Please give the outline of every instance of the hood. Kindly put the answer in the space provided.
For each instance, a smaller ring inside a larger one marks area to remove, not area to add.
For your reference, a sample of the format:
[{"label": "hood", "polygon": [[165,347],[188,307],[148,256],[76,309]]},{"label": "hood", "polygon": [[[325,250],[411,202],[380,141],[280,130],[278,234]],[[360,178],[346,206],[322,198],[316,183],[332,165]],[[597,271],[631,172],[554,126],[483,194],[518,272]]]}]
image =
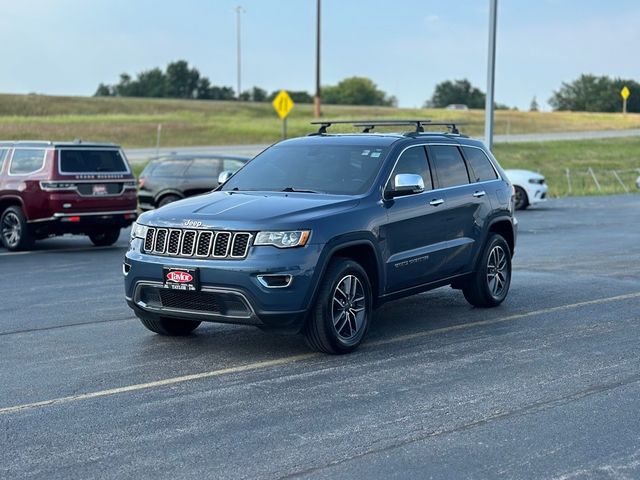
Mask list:
[{"label": "hood", "polygon": [[214,192],[209,194],[193,197],[172,203],[160,209],[144,213],[139,218],[137,222],[148,225],[181,227],[188,220],[198,223],[200,228],[223,229],[234,230],[238,229],[247,230],[281,229],[286,228],[294,229],[310,227],[309,222],[320,216],[324,217],[355,207],[359,202],[358,198],[337,195],[279,192]]}]

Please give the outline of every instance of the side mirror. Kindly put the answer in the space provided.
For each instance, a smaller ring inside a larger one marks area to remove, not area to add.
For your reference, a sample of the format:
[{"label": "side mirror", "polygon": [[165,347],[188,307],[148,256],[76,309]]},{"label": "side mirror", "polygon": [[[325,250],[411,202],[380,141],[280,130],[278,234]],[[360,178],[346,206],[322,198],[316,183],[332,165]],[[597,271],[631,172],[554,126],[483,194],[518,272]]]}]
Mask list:
[{"label": "side mirror", "polygon": [[221,172],[218,177],[218,182],[219,184],[223,184],[227,182],[233,175],[235,173],[232,171],[227,170]]},{"label": "side mirror", "polygon": [[387,193],[391,198],[411,194],[422,193],[424,190],[424,182],[421,176],[416,174],[398,174],[394,177],[393,188]]}]

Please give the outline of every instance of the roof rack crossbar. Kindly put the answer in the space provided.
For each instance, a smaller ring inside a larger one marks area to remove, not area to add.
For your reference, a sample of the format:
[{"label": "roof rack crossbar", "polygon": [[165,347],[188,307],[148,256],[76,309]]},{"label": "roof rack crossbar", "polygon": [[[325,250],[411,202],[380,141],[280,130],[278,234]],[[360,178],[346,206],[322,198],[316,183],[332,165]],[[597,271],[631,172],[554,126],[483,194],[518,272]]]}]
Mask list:
[{"label": "roof rack crossbar", "polygon": [[329,127],[335,124],[342,124],[351,125],[355,127],[362,128],[362,133],[370,133],[378,126],[406,126],[410,125],[415,126],[415,131],[410,133],[424,133],[424,126],[445,126],[449,128],[451,134],[460,134],[458,127],[459,123],[450,121],[444,122],[435,122],[431,120],[339,120],[335,121],[315,121],[310,123],[313,125],[319,125],[319,130],[311,135],[319,135],[326,134]]}]

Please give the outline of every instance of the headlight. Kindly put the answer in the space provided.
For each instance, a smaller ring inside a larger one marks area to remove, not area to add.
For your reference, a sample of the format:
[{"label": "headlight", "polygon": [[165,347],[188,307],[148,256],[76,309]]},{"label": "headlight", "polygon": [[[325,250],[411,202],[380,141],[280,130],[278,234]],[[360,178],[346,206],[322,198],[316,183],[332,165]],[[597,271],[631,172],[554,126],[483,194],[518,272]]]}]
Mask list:
[{"label": "headlight", "polygon": [[271,245],[280,248],[285,248],[303,246],[306,244],[310,236],[310,231],[306,230],[301,231],[290,231],[268,232],[259,232],[256,237],[253,245]]},{"label": "headlight", "polygon": [[132,224],[131,233],[131,239],[138,238],[144,239],[146,236],[148,228],[148,227],[135,222]]}]

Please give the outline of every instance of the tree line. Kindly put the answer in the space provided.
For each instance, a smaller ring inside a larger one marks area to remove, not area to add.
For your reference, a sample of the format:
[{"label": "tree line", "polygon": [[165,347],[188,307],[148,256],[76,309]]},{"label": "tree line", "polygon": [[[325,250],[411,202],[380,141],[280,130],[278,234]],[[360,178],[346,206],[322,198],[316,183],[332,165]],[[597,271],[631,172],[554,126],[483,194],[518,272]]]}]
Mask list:
[{"label": "tree line", "polygon": [[[190,67],[186,61],[180,60],[168,64],[164,71],[158,68],[140,72],[134,79],[130,74],[122,73],[117,84],[111,85],[100,83],[94,96],[142,97],[214,100],[236,100],[260,102],[273,100],[279,91],[269,92],[257,86],[242,92],[237,97],[233,87],[213,85],[209,78],[202,75],[196,68]],[[397,99],[380,90],[372,80],[362,77],[351,77],[343,80],[334,86],[326,86],[322,88],[323,101],[332,104],[397,106]],[[313,96],[305,91],[288,91],[295,103],[313,103]]]},{"label": "tree line", "polygon": [[[164,71],[156,68],[138,73],[135,78],[123,72],[117,84],[111,85],[100,83],[94,96],[142,97],[217,100],[235,100],[261,102],[272,101],[279,91],[269,92],[256,86],[237,95],[232,87],[213,85],[211,81],[183,59],[168,64]],[[634,80],[584,74],[577,79],[561,85],[548,101],[554,110],[605,112],[621,111],[620,90],[626,85],[632,93],[628,100],[627,107],[628,112],[640,112],[640,84]],[[397,106],[397,99],[382,90],[369,78],[355,76],[343,79],[335,85],[321,87],[323,103],[349,105]],[[466,79],[444,81],[437,84],[432,95],[424,104],[424,108],[444,108],[453,104],[460,104],[472,109],[484,109],[486,96],[482,90],[474,86]],[[313,103],[313,96],[306,91],[288,91],[295,103]],[[533,97],[529,110],[536,112],[539,108],[537,98]],[[508,109],[507,105],[496,103],[496,109]]]}]

